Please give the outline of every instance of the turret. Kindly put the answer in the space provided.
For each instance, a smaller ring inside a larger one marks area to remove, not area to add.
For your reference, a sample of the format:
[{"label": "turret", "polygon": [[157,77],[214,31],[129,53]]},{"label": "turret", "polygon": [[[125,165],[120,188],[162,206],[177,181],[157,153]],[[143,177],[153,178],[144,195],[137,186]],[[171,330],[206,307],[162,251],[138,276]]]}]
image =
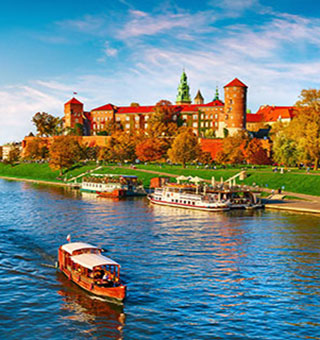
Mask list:
[{"label": "turret", "polygon": [[74,128],[75,124],[79,124],[83,125],[83,113],[84,113],[83,109],[83,105],[80,101],[73,97],[73,98],[66,103],[65,102],[64,109],[65,118],[64,121],[64,127],[67,128]]},{"label": "turret", "polygon": [[236,78],[232,81],[224,86],[224,94],[225,100],[224,115],[219,123],[219,136],[223,137],[224,133],[223,130],[227,129],[230,136],[246,128],[246,110],[247,90],[247,86],[238,79]]},{"label": "turret", "polygon": [[204,103],[204,99],[200,91],[199,89],[194,99],[194,103],[199,105],[200,103],[200,105]]},{"label": "turret", "polygon": [[187,83],[187,77],[185,72],[183,70],[183,72],[180,79],[180,83],[178,89],[178,94],[176,99],[176,103],[177,105],[186,104],[190,104],[191,102],[190,94],[189,91],[189,87]]}]

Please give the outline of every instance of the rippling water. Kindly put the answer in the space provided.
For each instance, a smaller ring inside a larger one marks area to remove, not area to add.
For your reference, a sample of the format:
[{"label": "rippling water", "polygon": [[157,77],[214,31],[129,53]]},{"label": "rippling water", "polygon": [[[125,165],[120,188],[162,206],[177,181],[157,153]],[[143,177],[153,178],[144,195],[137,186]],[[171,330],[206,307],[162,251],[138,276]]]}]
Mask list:
[{"label": "rippling water", "polygon": [[[216,214],[183,210],[167,207],[150,206],[145,199],[137,199],[118,201],[96,198],[91,195],[81,195],[60,188],[37,186],[19,182],[0,181],[0,328],[0,338],[7,339],[238,339],[320,339],[320,324],[319,320],[320,304],[320,217],[265,211],[247,212],[241,211]],[[107,249],[107,254],[122,265],[122,276],[128,286],[128,297],[123,305],[112,304],[90,295],[73,284],[54,268],[57,250],[70,232],[74,241],[87,241]]]}]

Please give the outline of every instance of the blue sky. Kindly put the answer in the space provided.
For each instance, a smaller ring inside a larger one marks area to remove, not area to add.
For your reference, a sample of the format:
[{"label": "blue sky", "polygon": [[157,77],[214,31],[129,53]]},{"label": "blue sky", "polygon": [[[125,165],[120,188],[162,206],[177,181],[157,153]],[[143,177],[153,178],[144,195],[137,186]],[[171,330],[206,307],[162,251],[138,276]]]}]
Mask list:
[{"label": "blue sky", "polygon": [[44,111],[59,116],[63,115],[63,103],[72,97],[74,90],[78,93],[77,97],[84,102],[86,110],[111,102],[116,105],[128,105],[132,102],[138,102],[142,105],[152,105],[162,98],[174,102],[182,69],[186,71],[193,98],[199,88],[207,101],[212,100],[217,85],[223,100],[223,86],[236,77],[248,85],[248,106],[254,113],[262,104],[277,105],[294,105],[302,88],[320,88],[320,16],[320,4],[310,0],[261,0],[155,1],[106,0],[52,1],[17,1],[13,2],[8,1],[0,3],[0,144],[21,139],[34,129],[30,119],[37,111]]}]

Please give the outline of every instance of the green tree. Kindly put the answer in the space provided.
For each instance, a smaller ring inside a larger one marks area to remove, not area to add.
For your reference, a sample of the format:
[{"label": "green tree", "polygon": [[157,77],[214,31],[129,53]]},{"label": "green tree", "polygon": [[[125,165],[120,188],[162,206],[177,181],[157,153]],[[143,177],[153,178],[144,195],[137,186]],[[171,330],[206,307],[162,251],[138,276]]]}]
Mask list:
[{"label": "green tree", "polygon": [[290,129],[292,133],[292,139],[296,141],[299,149],[304,151],[306,156],[312,160],[314,164],[314,169],[317,170],[320,156],[320,90],[312,89],[308,90],[302,90],[299,99],[296,104],[298,111],[297,115],[290,124]]},{"label": "green tree", "polygon": [[32,121],[36,127],[38,133],[36,134],[39,136],[54,136],[59,135],[61,134],[63,129],[62,128],[63,123],[61,119],[59,117],[55,117],[50,114],[43,112],[42,113],[38,112],[33,116]]},{"label": "green tree", "polygon": [[178,163],[182,164],[185,169],[185,167],[187,162],[191,162],[196,160],[199,155],[201,151],[200,146],[198,142],[198,138],[196,136],[192,131],[192,129],[184,129],[184,131],[177,135],[172,144],[171,149],[168,150],[168,155],[170,159],[173,163]]}]

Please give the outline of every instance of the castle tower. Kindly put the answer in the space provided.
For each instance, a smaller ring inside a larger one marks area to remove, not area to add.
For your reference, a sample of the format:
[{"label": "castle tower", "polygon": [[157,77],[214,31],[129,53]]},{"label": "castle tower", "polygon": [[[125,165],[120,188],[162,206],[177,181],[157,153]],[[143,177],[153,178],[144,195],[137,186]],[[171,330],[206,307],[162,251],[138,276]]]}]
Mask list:
[{"label": "castle tower", "polygon": [[200,103],[200,105],[204,103],[204,99],[200,91],[199,89],[194,99],[194,103],[199,105]]},{"label": "castle tower", "polygon": [[66,103],[65,102],[64,109],[64,115],[65,113],[64,122],[64,128],[74,128],[76,123],[83,125],[83,112],[84,114],[83,107],[83,103],[82,103],[75,98],[73,96],[73,98]]},{"label": "castle tower", "polygon": [[186,104],[190,104],[191,102],[190,94],[189,91],[189,87],[187,83],[187,77],[185,72],[183,70],[183,72],[180,79],[180,83],[178,89],[178,94],[176,99],[176,103],[177,105]]},{"label": "castle tower", "polygon": [[233,135],[237,132],[246,128],[246,112],[247,90],[247,86],[238,79],[236,78],[232,81],[224,86],[224,96],[225,102],[224,111],[224,115],[219,123],[219,136],[222,137],[224,136],[224,130],[227,129],[229,135]]}]

